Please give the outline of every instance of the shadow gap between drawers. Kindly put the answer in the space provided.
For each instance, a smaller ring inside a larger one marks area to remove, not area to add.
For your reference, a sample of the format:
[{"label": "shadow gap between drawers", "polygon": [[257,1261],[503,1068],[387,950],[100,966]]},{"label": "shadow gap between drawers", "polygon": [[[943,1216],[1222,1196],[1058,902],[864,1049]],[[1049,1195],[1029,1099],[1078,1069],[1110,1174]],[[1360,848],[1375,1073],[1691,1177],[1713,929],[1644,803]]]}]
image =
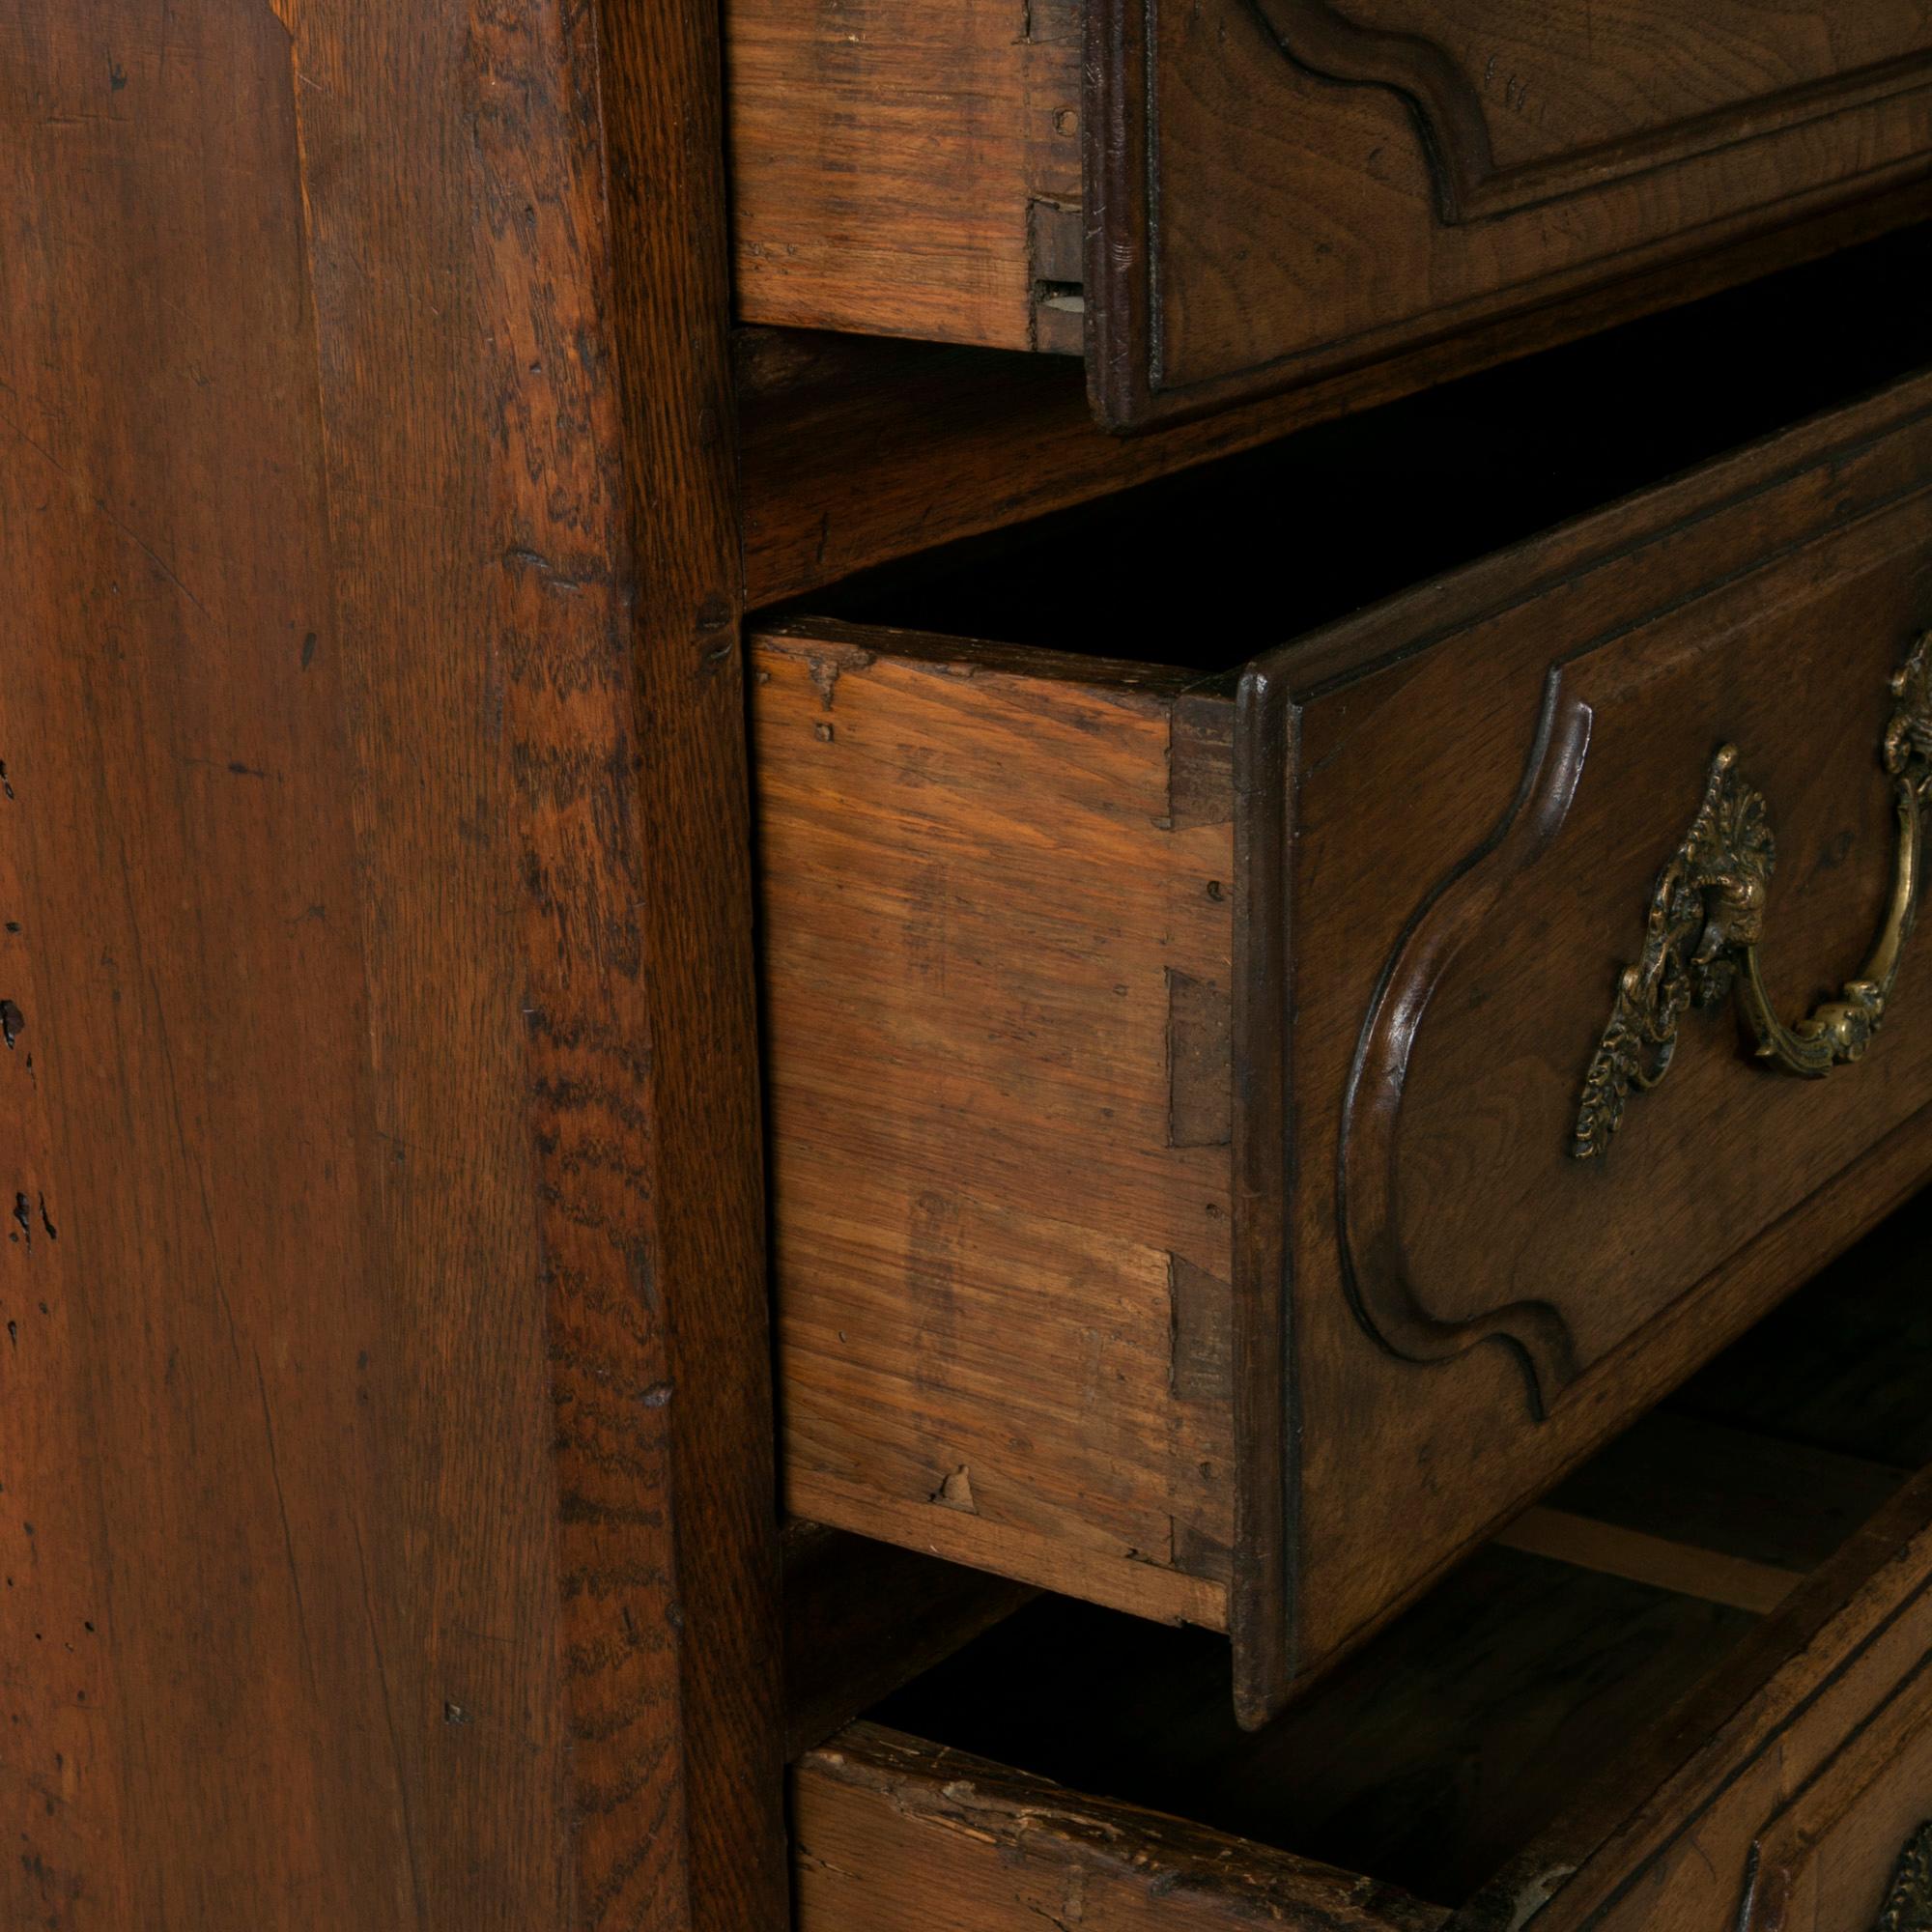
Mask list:
[{"label": "shadow gap between drawers", "polygon": [[1907,374],[1926,359],[1921,290],[1932,282],[1932,228],[1918,227],[1624,327],[1297,434],[1193,471],[868,572],[815,593],[792,611],[912,631],[934,631],[1210,672],[1667,477]]}]

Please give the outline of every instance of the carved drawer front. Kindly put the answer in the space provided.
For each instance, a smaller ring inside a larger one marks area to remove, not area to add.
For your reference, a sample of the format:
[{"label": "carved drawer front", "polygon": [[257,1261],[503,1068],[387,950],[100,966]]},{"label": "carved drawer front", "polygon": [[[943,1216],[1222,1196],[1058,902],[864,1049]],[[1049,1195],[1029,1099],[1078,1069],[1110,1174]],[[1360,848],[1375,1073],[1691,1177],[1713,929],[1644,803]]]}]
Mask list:
[{"label": "carved drawer front", "polygon": [[856,0],[821,7],[732,0],[728,10],[740,307],[749,320],[1089,354],[1091,385],[1103,417],[1126,426],[1282,388],[1452,328],[1475,327],[1607,279],[1654,276],[1683,263],[1816,211],[1924,177],[1932,145],[1932,0],[1802,0],[1776,8],[1755,0]]},{"label": "carved drawer front", "polygon": [[1148,1616],[1230,1632],[1240,1710],[1259,1719],[1932,1173],[1932,943],[1915,933],[1932,792],[1932,378],[1920,379],[1215,676],[806,620],[761,639],[755,690],[780,1331],[788,1497],[797,1513]]}]

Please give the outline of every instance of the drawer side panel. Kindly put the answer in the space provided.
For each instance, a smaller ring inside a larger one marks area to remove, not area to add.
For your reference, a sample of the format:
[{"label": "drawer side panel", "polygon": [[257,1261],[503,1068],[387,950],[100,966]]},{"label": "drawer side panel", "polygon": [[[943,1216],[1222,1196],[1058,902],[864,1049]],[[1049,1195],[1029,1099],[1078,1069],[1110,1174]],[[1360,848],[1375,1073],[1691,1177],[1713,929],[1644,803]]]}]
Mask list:
[{"label": "drawer side panel", "polygon": [[1173,700],[1145,691],[1037,677],[972,662],[917,662],[837,641],[789,635],[758,645],[755,701],[778,1303],[788,1504],[799,1514],[1151,1615],[1220,1626],[1233,1533],[1228,1145],[1211,1094],[1227,1089],[1231,826],[1169,775]]}]

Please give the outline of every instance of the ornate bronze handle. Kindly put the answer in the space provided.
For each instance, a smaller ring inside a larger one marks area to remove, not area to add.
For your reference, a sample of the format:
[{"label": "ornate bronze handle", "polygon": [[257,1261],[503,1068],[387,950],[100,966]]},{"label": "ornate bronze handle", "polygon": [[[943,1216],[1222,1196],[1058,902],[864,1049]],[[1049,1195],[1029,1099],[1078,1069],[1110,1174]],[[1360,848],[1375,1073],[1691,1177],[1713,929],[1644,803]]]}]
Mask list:
[{"label": "ornate bronze handle", "polygon": [[1920,1825],[1905,1844],[1873,1932],[1932,1932],[1932,1819]]},{"label": "ornate bronze handle", "polygon": [[1932,793],[1932,631],[1919,639],[1889,684],[1895,706],[1882,742],[1880,762],[1892,782],[1899,830],[1894,890],[1877,942],[1857,977],[1797,1026],[1786,1026],[1772,1009],[1757,955],[1776,850],[1765,799],[1741,778],[1738,747],[1725,745],[1713,761],[1701,805],[1682,844],[1661,874],[1650,908],[1643,952],[1621,976],[1613,1009],[1585,1077],[1571,1151],[1579,1159],[1606,1152],[1632,1090],[1647,1091],[1662,1081],[1674,1057],[1680,1021],[1690,1007],[1712,1008],[1732,993],[1766,1063],[1784,1072],[1814,1079],[1862,1056],[1882,1022],[1917,915],[1921,872],[1921,826]]}]

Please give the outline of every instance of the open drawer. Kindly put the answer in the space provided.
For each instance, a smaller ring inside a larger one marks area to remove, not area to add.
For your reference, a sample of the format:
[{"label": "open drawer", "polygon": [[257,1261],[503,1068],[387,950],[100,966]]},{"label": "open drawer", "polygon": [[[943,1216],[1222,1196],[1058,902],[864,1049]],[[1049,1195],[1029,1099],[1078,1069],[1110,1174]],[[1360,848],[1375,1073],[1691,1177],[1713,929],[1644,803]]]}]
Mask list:
[{"label": "open drawer", "polygon": [[1215,1665],[1200,1638],[1057,1601],[1024,1611],[797,1764],[794,1843],[800,1932],[1014,1932],[1279,1926],[1369,1932],[1503,1932],[1520,1926],[1827,1932],[1922,1924],[1932,1901],[1932,1471],[1913,1478],[1895,1460],[1932,1451],[1932,1335],[1922,1311],[1932,1262],[1932,1200],[1918,1205],[1577,1475],[1538,1510],[1261,1732],[1238,1732],[1215,1693]]},{"label": "open drawer", "polygon": [[[1310,474],[1239,467],[867,608],[869,623],[800,617],[754,638],[754,707],[785,1487],[798,1514],[1142,1614],[1231,1632],[1239,1708],[1255,1721],[1865,1229],[1932,1170],[1932,971],[1910,941],[1932,752],[1932,378],[1918,377],[1256,656],[1240,637],[1321,600],[1326,535],[1357,552],[1455,541],[1463,508],[1431,477],[1411,526],[1371,454],[1383,523],[1350,522],[1357,499],[1325,456]],[[1256,571],[1253,555],[1285,520],[1297,531],[1291,568]],[[899,613],[968,634],[888,628]]]},{"label": "open drawer", "polygon": [[1081,354],[1101,417],[1128,427],[1264,394],[1618,282],[1650,277],[1660,305],[1719,249],[1927,175],[1932,147],[1932,9],[1925,0],[1792,0],[1777,9],[1735,0],[1463,0],[1454,8],[1405,0],[730,0],[725,9],[738,302],[747,321]]}]

